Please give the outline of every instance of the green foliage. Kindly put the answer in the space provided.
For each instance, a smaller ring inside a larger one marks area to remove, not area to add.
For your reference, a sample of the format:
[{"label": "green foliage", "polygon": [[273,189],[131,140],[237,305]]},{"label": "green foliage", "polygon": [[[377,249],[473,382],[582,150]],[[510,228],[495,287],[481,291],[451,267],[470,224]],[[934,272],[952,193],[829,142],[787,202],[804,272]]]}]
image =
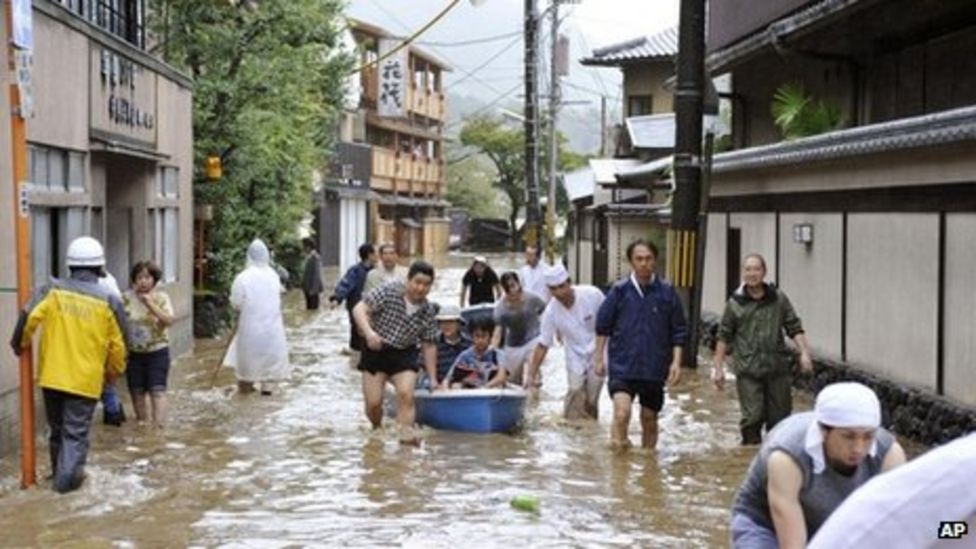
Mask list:
[{"label": "green foliage", "polygon": [[[341,109],[345,76],[352,67],[352,60],[337,50],[342,0],[276,0],[247,1],[151,0],[151,28],[158,39],[156,49],[168,63],[188,72],[194,80],[193,99],[194,163],[194,198],[197,203],[214,205],[214,216],[208,243],[208,286],[223,291],[242,266],[246,245],[255,237],[263,238],[272,250],[295,238],[297,225],[310,209],[312,172],[326,162],[326,155],[332,143],[334,123]],[[205,157],[216,154],[223,159],[223,178],[217,182],[208,182],[201,171]]]},{"label": "green foliage", "polygon": [[788,83],[779,87],[775,92],[771,110],[775,122],[787,140],[800,138],[828,132],[838,128],[841,120],[841,114],[839,109],[836,105],[820,100],[815,101],[805,90],[801,83]]},{"label": "green foliage", "polygon": [[463,145],[474,148],[489,158],[495,169],[494,186],[508,198],[510,206],[508,217],[512,237],[517,234],[517,214],[525,206],[526,198],[524,175],[525,168],[524,135],[520,130],[508,127],[499,120],[487,117],[478,117],[466,122],[460,133],[460,140]]},{"label": "green foliage", "polygon": [[446,199],[455,206],[466,209],[472,217],[489,218],[499,218],[507,216],[508,209],[506,201],[493,185],[494,177],[494,167],[483,155],[469,154],[452,150],[457,147],[448,144],[446,158],[458,160],[449,160],[446,166],[446,174],[447,188]]},{"label": "green foliage", "polygon": [[[466,122],[460,133],[460,143],[481,153],[490,160],[495,170],[493,183],[496,189],[503,193],[508,199],[509,209],[507,213],[512,235],[518,235],[516,223],[518,214],[526,205],[525,162],[525,143],[523,129],[512,127],[495,118],[487,117],[477,117]],[[569,171],[586,165],[588,158],[575,152],[565,150],[567,139],[560,133],[558,137],[559,147],[558,169],[562,171]],[[543,169],[539,186],[540,199],[547,196],[549,182],[544,169],[548,164],[546,152],[550,149],[543,140],[540,144],[540,165]],[[564,189],[561,185],[557,187],[557,212],[564,215],[570,205]]]}]

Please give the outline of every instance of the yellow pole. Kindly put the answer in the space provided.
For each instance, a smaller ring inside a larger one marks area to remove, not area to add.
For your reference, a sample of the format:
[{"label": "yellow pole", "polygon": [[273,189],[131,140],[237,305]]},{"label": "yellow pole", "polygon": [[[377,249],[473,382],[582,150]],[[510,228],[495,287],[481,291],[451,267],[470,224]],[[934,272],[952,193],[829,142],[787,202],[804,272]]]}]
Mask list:
[{"label": "yellow pole", "polygon": [[[23,309],[29,300],[31,287],[30,228],[26,201],[26,186],[28,178],[26,123],[22,115],[20,90],[15,79],[10,85],[11,127],[15,227],[16,241],[17,298],[18,309]],[[34,398],[32,352],[29,347],[21,352],[19,360],[21,419],[21,446],[22,450],[21,471],[21,487],[26,489],[36,484],[36,474]],[[15,50],[12,44],[13,26],[12,2],[8,0],[5,4],[5,17],[8,45],[8,66],[11,75],[16,73]]]}]

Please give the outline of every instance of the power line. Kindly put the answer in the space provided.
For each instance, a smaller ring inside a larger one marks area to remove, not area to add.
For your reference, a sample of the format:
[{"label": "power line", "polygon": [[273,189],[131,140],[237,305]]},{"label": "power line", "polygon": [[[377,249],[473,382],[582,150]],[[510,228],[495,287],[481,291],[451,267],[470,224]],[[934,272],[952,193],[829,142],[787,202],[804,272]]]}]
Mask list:
[{"label": "power line", "polygon": [[451,82],[451,85],[458,85],[471,77],[480,70],[484,69],[488,65],[505,53],[515,45],[522,41],[522,37],[520,33],[515,39],[511,41],[504,47],[480,65],[469,72],[465,70],[466,74],[463,77],[455,81]]},{"label": "power line", "polygon": [[[502,93],[496,87],[482,79],[479,78],[462,68],[449,57],[431,46],[429,49],[466,75],[495,93]],[[377,0],[370,0],[371,3],[378,9],[389,17],[402,28],[409,31],[410,27],[405,23],[394,13],[385,7],[382,3]]]},{"label": "power line", "polygon": [[[503,100],[522,87],[522,82],[520,82],[508,90],[502,93],[490,102],[466,115],[467,118],[473,117],[495,107]],[[453,127],[464,122],[464,120],[458,120],[446,125],[444,129]]]},{"label": "power line", "polygon": [[418,45],[442,47],[458,47],[474,45],[498,41],[515,36],[522,36],[522,30],[518,30],[508,33],[464,41],[450,42],[420,41],[416,42]]},{"label": "power line", "polygon": [[415,39],[425,32],[435,24],[462,0],[450,0],[449,4],[444,7],[443,9],[424,25],[405,39],[402,43],[383,54],[378,56],[377,58],[358,67],[348,74],[355,75],[373,66],[377,66],[383,60],[390,57],[402,49],[406,47]]}]

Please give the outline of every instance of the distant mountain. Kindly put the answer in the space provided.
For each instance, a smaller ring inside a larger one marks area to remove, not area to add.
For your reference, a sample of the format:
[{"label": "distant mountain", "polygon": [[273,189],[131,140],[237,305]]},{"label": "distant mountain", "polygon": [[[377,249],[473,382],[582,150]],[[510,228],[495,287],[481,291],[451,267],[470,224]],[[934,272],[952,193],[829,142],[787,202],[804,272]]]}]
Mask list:
[{"label": "distant mountain", "polygon": [[[600,144],[600,137],[598,128],[600,123],[600,112],[598,107],[584,106],[567,106],[560,111],[559,128],[569,140],[569,149],[580,154],[597,154]],[[482,114],[499,116],[502,108],[517,113],[523,112],[523,104],[517,99],[511,98],[487,108],[489,101],[477,96],[448,92],[448,102],[447,135],[452,138],[456,137],[465,119]],[[613,121],[607,121],[612,125]]]}]

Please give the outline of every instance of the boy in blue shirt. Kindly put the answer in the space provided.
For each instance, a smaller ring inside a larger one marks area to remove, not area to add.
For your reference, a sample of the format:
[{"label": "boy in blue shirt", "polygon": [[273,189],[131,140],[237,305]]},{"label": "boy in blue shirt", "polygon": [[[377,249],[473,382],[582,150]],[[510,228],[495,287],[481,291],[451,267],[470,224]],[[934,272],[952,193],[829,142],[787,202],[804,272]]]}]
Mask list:
[{"label": "boy in blue shirt", "polygon": [[497,351],[489,347],[495,326],[494,319],[490,317],[478,317],[471,321],[470,331],[473,343],[471,347],[460,354],[442,382],[442,386],[453,388],[493,388],[503,386],[507,379],[507,372],[498,366]]},{"label": "boy in blue shirt", "polygon": [[[437,341],[437,376],[436,385],[440,385],[443,381],[459,355],[470,347],[472,343],[471,339],[460,329],[464,321],[457,306],[445,305],[439,307],[436,319],[440,334]],[[424,374],[418,379],[417,388],[429,389],[431,385],[428,375]],[[418,356],[418,366],[423,367],[423,356]]]}]

